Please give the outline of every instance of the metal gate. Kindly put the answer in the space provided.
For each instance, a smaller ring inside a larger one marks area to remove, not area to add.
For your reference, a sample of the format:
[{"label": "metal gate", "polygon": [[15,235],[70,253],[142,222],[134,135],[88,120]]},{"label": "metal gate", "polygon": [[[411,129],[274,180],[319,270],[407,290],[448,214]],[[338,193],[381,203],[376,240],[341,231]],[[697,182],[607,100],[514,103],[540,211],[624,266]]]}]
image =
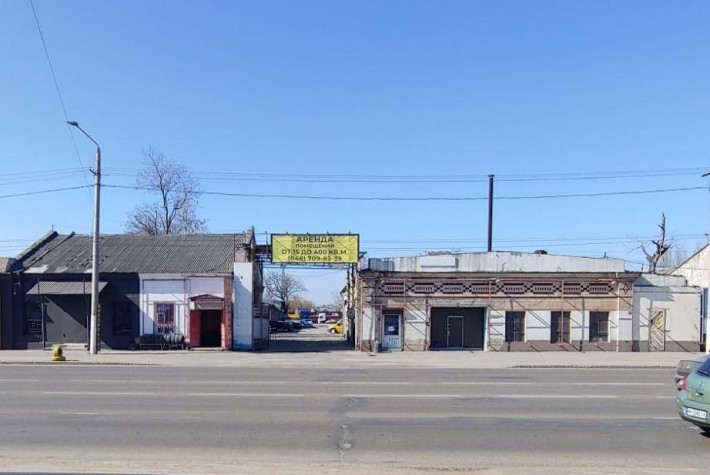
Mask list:
[{"label": "metal gate", "polygon": [[464,348],[464,320],[463,316],[447,316],[447,348]]},{"label": "metal gate", "polygon": [[654,310],[656,309],[650,311],[649,340],[649,351],[665,351],[666,320],[666,309]]}]

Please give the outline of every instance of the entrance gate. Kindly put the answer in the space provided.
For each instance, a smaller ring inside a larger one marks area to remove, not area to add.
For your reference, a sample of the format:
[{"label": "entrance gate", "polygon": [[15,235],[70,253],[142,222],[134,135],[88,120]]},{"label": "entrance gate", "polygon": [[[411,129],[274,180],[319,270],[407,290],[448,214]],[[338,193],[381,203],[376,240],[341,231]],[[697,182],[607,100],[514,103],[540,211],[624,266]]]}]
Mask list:
[{"label": "entrance gate", "polygon": [[402,316],[398,314],[384,314],[383,318],[384,322],[384,326],[382,348],[392,350],[399,350],[402,346],[402,336],[401,332],[402,324]]},{"label": "entrance gate", "polygon": [[666,309],[661,309],[659,310],[651,310],[649,329],[649,351],[665,351],[665,335]]}]

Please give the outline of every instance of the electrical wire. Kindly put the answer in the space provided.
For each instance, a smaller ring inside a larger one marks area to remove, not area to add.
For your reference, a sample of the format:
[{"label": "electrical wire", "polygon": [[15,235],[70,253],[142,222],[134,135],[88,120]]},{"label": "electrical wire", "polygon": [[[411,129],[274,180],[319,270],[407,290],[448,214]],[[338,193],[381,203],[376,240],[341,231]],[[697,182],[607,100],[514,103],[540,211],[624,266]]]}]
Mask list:
[{"label": "electrical wire", "polygon": [[69,187],[50,189],[19,193],[12,194],[0,195],[0,199],[12,198],[19,197],[36,195],[68,191],[83,189],[92,187],[92,185],[81,185],[79,186]]},{"label": "electrical wire", "polygon": [[[51,73],[52,77],[66,123],[69,119],[64,101],[58,82],[48,49],[35,7],[33,0],[29,0],[30,5],[44,50],[45,54]],[[86,169],[81,158],[75,138],[71,129],[71,127],[67,126],[68,131],[78,160],[81,168]],[[86,176],[83,177],[85,185],[87,185]]]},{"label": "electrical wire", "polygon": [[10,186],[19,184],[38,183],[49,181],[54,182],[58,180],[71,179],[79,174],[83,174],[86,170],[76,169],[60,169],[54,170],[41,171],[30,173],[4,174],[0,174],[1,181],[0,182],[0,186]]},{"label": "electrical wire", "polygon": [[[232,197],[253,198],[265,198],[288,199],[347,201],[379,201],[432,202],[436,201],[445,202],[464,202],[488,200],[488,197],[383,197],[304,195],[280,194],[262,194],[240,193],[209,191],[202,191],[198,193],[202,195]],[[545,199],[573,198],[651,194],[705,190],[706,187],[697,186],[691,187],[644,190],[628,190],[607,192],[580,193],[516,196],[497,196],[494,200],[522,200]],[[154,191],[150,188],[124,185],[102,184],[107,188]]]},{"label": "electrical wire", "polygon": [[[488,182],[488,175],[366,175],[334,175],[298,174],[239,173],[200,171],[192,171],[194,177],[207,181],[245,181],[268,182],[319,183],[461,183]],[[651,178],[677,176],[688,176],[699,175],[706,169],[698,167],[686,168],[591,172],[556,174],[526,174],[496,175],[495,182],[524,182],[547,181],[592,180],[611,180],[635,178]],[[104,176],[125,177],[135,177],[141,170],[128,168],[107,167],[104,172]]]}]

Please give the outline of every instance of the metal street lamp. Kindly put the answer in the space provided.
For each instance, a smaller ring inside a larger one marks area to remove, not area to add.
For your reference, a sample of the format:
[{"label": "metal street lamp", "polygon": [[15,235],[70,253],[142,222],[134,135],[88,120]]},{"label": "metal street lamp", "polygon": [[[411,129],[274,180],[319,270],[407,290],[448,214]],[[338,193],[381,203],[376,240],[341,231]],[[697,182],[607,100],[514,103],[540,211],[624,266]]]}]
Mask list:
[{"label": "metal street lamp", "polygon": [[94,186],[94,203],[93,226],[92,251],[92,274],[91,297],[91,310],[89,336],[89,350],[90,354],[97,354],[98,319],[99,299],[98,283],[99,275],[99,240],[100,232],[99,228],[100,216],[100,192],[101,170],[101,153],[99,144],[85,131],[79,125],[77,121],[66,121],[69,125],[75,127],[79,130],[96,145],[95,170],[93,171],[95,179]]}]

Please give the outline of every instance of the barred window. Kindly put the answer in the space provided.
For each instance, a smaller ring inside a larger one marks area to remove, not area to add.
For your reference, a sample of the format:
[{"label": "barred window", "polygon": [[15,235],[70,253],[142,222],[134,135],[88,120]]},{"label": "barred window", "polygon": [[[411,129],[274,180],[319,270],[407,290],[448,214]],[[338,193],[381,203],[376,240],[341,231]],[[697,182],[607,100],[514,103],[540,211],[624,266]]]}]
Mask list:
[{"label": "barred window", "polygon": [[510,311],[505,313],[505,342],[521,342],[525,341],[525,312],[519,311],[514,312]]},{"label": "barred window", "polygon": [[43,304],[39,301],[28,301],[25,305],[25,309],[23,331],[24,335],[41,335],[42,333]]},{"label": "barred window", "polygon": [[155,303],[154,333],[174,333],[176,328],[175,315],[175,303]]},{"label": "barred window", "polygon": [[590,342],[609,342],[609,312],[590,312],[590,326],[589,330],[590,334],[589,338]]}]

